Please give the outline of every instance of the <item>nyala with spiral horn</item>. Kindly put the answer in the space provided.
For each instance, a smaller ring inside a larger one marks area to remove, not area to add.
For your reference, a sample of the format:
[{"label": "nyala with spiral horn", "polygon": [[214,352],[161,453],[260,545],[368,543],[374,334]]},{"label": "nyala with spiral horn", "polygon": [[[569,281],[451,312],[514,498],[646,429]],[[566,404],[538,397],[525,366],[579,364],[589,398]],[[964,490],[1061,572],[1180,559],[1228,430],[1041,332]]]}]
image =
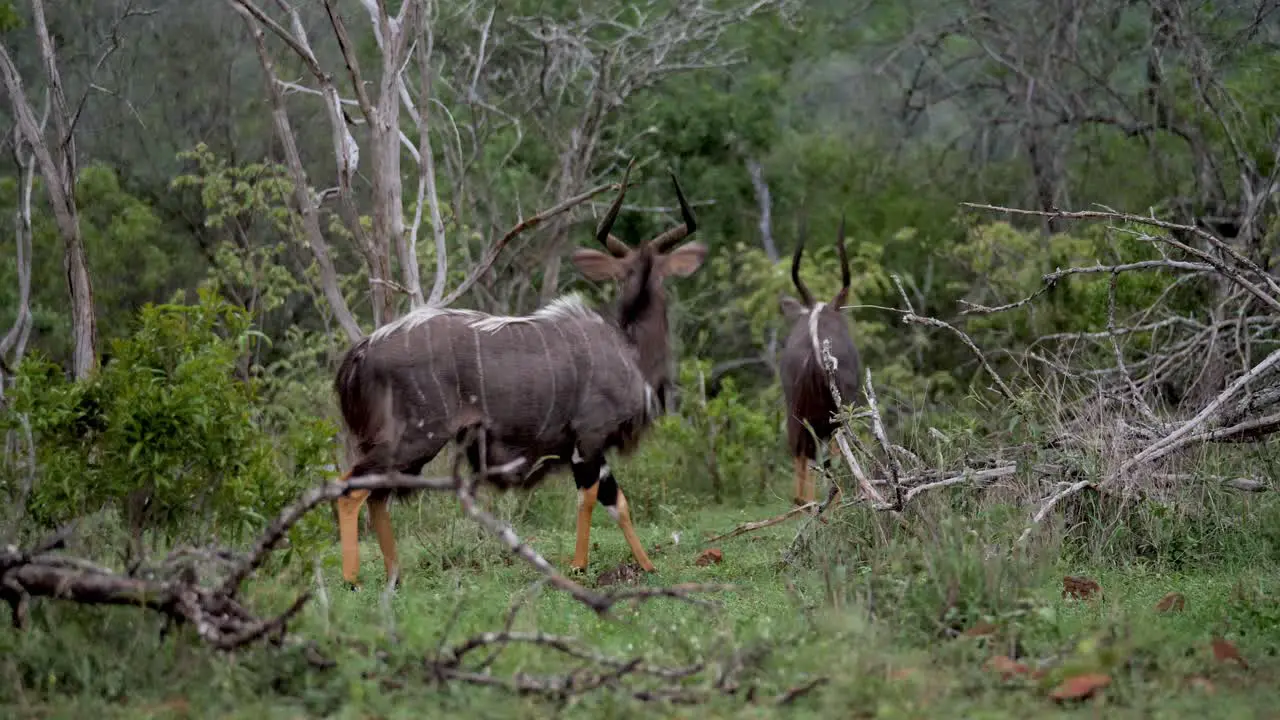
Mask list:
[{"label": "nyala with spiral horn", "polygon": [[[842,287],[830,302],[816,302],[801,278],[799,271],[806,233],[805,222],[801,223],[792,261],[791,276],[800,299],[783,295],[779,307],[791,327],[780,356],[779,371],[787,414],[786,421],[787,442],[794,464],[794,504],[801,505],[815,501],[815,489],[809,466],[816,459],[819,443],[830,443],[838,426],[832,416],[841,409],[832,394],[823,359],[823,343],[836,362],[833,379],[844,404],[858,404],[862,398],[858,380],[861,362],[847,323],[840,309],[848,297],[851,279],[845,243],[845,222],[842,216],[837,238],[837,246],[841,268]],[[828,458],[836,454],[836,448],[829,446]]]},{"label": "nyala with spiral horn", "polygon": [[[572,255],[573,264],[589,280],[614,282],[620,291],[610,311],[595,310],[576,295],[562,296],[528,316],[507,317],[460,309],[422,308],[378,330],[348,350],[337,373],[335,387],[345,424],[358,442],[357,459],[345,479],[396,472],[417,475],[449,442],[476,425],[484,428],[485,467],[492,469],[517,464],[518,470],[485,477],[498,488],[533,488],[550,473],[569,466],[578,491],[577,536],[572,568],[583,571],[587,567],[591,516],[596,503],[602,504],[619,526],[638,564],[647,571],[655,571],[632,526],[627,500],[606,460],[606,451],[632,452],[650,424],[665,410],[672,387],[664,280],[670,276],[688,277],[702,265],[707,249],[699,243],[680,244],[696,231],[696,220],[673,174],[672,179],[683,222],[635,248],[610,234],[627,190],[630,164],[617,196],[597,229],[596,239],[607,252],[581,248]],[[361,505],[367,501],[389,581],[394,583],[400,567],[388,509],[389,491],[352,490],[338,500],[344,580],[358,585],[357,519]],[[481,468],[478,443],[467,447],[467,458],[473,470]]]}]

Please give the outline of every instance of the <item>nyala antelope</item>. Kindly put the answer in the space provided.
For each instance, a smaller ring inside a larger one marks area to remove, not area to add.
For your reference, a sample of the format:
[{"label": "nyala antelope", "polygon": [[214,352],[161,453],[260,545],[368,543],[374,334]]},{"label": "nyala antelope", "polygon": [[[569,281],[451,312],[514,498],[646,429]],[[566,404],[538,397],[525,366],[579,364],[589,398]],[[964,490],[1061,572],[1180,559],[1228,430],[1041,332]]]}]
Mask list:
[{"label": "nyala antelope", "polygon": [[851,280],[845,244],[845,223],[842,217],[837,238],[837,246],[841,267],[842,286],[830,303],[816,302],[802,280],[799,272],[806,232],[802,221],[792,261],[791,276],[800,300],[784,295],[780,302],[781,311],[791,327],[780,356],[780,376],[787,412],[787,440],[794,464],[794,503],[799,505],[815,501],[815,489],[809,466],[817,457],[818,442],[829,443],[828,459],[837,453],[832,441],[837,425],[832,416],[840,409],[832,396],[822,358],[823,342],[829,342],[829,353],[837,362],[834,379],[843,402],[856,404],[860,398],[859,384],[860,358],[840,308],[846,301]]},{"label": "nyala antelope", "polygon": [[[651,422],[666,409],[671,386],[665,277],[688,277],[702,265],[707,249],[697,242],[676,246],[696,231],[696,220],[673,174],[672,181],[684,221],[634,249],[610,233],[628,188],[629,165],[619,192],[599,226],[595,237],[608,253],[581,247],[571,261],[588,280],[616,282],[619,292],[612,313],[596,312],[575,294],[560,297],[528,316],[504,317],[463,309],[423,308],[411,312],[355,344],[344,356],[334,382],[345,424],[357,441],[357,460],[343,480],[395,471],[416,476],[452,439],[478,424],[484,428],[485,467],[497,470],[523,459],[517,470],[485,477],[498,489],[532,489],[550,473],[569,464],[578,492],[577,536],[572,569],[583,570],[587,567],[591,514],[598,501],[618,524],[638,564],[646,571],[655,571],[632,526],[627,500],[605,460],[606,450],[630,454]],[[358,582],[357,520],[361,504],[369,502],[371,524],[381,549],[389,583],[398,576],[398,557],[388,509],[390,491],[355,490],[338,500],[344,579],[354,587]],[[479,445],[469,445],[465,452],[473,472],[481,468]]]}]

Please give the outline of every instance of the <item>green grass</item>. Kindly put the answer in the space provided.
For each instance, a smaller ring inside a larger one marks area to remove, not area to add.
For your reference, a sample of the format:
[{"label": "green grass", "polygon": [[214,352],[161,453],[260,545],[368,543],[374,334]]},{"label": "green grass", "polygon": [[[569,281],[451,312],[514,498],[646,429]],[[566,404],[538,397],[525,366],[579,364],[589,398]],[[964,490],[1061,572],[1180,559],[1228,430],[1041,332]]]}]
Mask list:
[{"label": "green grass", "polygon": [[[694,564],[705,537],[786,509],[781,503],[764,507],[660,509],[638,528],[660,571],[651,583],[729,582],[738,589],[717,596],[719,609],[666,600],[619,608],[611,619],[600,619],[558,592],[536,589],[516,617],[514,629],[576,636],[599,652],[678,666],[702,661],[712,666],[689,683],[704,688],[736,649],[752,657],[737,679],[744,690],[695,707],[644,705],[607,689],[578,698],[559,711],[570,717],[928,717],[1003,718],[1057,716],[1254,718],[1280,715],[1280,566],[1264,558],[1204,563],[1172,573],[1151,565],[1021,560],[979,550],[992,528],[975,519],[948,523],[927,507],[907,515],[913,530],[888,532],[888,542],[857,544],[873,527],[864,510],[854,510],[815,531],[800,568],[783,569],[779,560],[800,525],[795,521],[720,543],[724,563],[701,568]],[[338,665],[326,671],[307,666],[299,649],[215,655],[184,639],[158,638],[159,622],[128,609],[88,610],[43,602],[28,633],[0,632],[0,696],[6,717],[202,717],[279,718],[542,717],[556,713],[556,705],[495,690],[433,683],[423,664],[441,646],[502,625],[513,602],[525,596],[537,575],[462,520],[445,498],[430,498],[394,509],[405,573],[401,588],[383,602],[381,560],[371,536],[363,542],[363,591],[346,591],[339,582],[336,546],[326,549],[321,570],[328,602],[314,599],[292,631],[315,639]],[[548,486],[527,513],[510,497],[500,505],[523,535],[556,566],[565,567],[573,549],[572,495]],[[543,648],[511,647],[494,663],[493,674],[547,674],[573,667]],[[1060,706],[1046,695],[1063,676],[1086,671],[1107,672],[1113,682],[1097,699]],[[625,544],[605,513],[597,513],[589,585],[597,573],[630,559]],[[294,568],[255,585],[258,607],[280,607],[293,592],[312,583],[311,569]],[[1016,677],[1006,681],[985,667],[988,656],[1015,647],[1027,663],[1058,658],[1043,678]],[[1105,590],[1099,601],[1063,600],[1060,593],[1064,574],[1088,574]],[[1215,660],[1209,646],[1214,632],[1229,638],[1251,665],[1248,670]],[[769,704],[773,696],[821,675],[827,682],[784,709]],[[1001,628],[995,637],[950,637],[943,628],[964,629],[984,620]],[[1171,590],[1186,595],[1185,612],[1158,614],[1153,606]],[[756,704],[745,701],[746,688],[755,687]]]}]

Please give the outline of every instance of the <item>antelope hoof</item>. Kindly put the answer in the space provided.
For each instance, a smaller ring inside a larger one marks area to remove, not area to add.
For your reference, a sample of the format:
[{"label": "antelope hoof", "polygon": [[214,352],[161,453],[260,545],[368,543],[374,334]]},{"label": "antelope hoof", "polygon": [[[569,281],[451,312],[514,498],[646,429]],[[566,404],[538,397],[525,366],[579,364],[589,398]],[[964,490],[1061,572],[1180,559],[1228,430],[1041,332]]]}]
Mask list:
[{"label": "antelope hoof", "polygon": [[580,577],[585,576],[586,572],[586,567],[571,564],[566,575]]},{"label": "antelope hoof", "polygon": [[793,499],[793,506],[801,506],[807,503],[801,498],[796,495]]},{"label": "antelope hoof", "polygon": [[358,582],[354,581],[344,580],[343,583],[348,590],[354,592],[358,592],[362,590],[362,585]]},{"label": "antelope hoof", "polygon": [[656,567],[650,562],[641,565],[641,569],[648,573],[656,573],[657,571]]}]

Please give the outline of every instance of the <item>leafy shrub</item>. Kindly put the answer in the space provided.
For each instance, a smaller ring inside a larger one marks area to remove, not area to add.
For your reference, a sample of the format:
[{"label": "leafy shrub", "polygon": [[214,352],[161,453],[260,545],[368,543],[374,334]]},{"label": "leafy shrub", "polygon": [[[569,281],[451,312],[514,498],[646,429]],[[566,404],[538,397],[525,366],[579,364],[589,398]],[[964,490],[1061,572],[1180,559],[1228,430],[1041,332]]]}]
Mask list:
[{"label": "leafy shrub", "polygon": [[53,526],[108,505],[124,513],[137,540],[148,529],[185,540],[208,539],[213,533],[234,542],[260,530],[266,518],[290,501],[318,475],[319,466],[329,460],[334,429],[324,420],[297,422],[274,437],[265,428],[258,400],[260,383],[241,366],[245,344],[253,333],[245,311],[202,289],[196,305],[148,305],[141,311],[139,326],[131,336],[112,341],[112,358],[89,380],[71,383],[56,364],[37,358],[27,359],[18,370],[8,425],[25,413],[35,433],[40,474],[30,501],[29,514],[38,525]]},{"label": "leafy shrub", "polygon": [[716,396],[708,397],[706,381],[711,366],[706,360],[690,359],[680,364],[681,398],[679,412],[660,417],[647,440],[627,462],[625,472],[636,481],[627,483],[627,493],[639,512],[647,515],[659,506],[710,499],[718,503],[762,498],[772,478],[786,477],[778,472],[783,455],[781,398],[776,385],[750,399],[738,390],[731,378],[724,379]]},{"label": "leafy shrub", "polygon": [[[199,277],[203,260],[194,257],[190,235],[175,231],[154,204],[129,190],[115,169],[100,163],[89,163],[79,170],[75,189],[81,230],[94,291],[95,309],[100,336],[103,340],[127,335],[138,312],[145,303],[161,301],[175,291],[190,286]],[[31,307],[33,315],[31,345],[59,362],[70,358],[73,344],[64,263],[63,242],[52,213],[43,208],[46,193],[38,172],[33,190],[32,285]],[[11,248],[0,254],[0,327],[9,327],[17,312],[17,265]],[[0,211],[5,217],[4,232],[10,233],[8,219],[14,215],[20,197],[17,176],[0,178]]]}]

